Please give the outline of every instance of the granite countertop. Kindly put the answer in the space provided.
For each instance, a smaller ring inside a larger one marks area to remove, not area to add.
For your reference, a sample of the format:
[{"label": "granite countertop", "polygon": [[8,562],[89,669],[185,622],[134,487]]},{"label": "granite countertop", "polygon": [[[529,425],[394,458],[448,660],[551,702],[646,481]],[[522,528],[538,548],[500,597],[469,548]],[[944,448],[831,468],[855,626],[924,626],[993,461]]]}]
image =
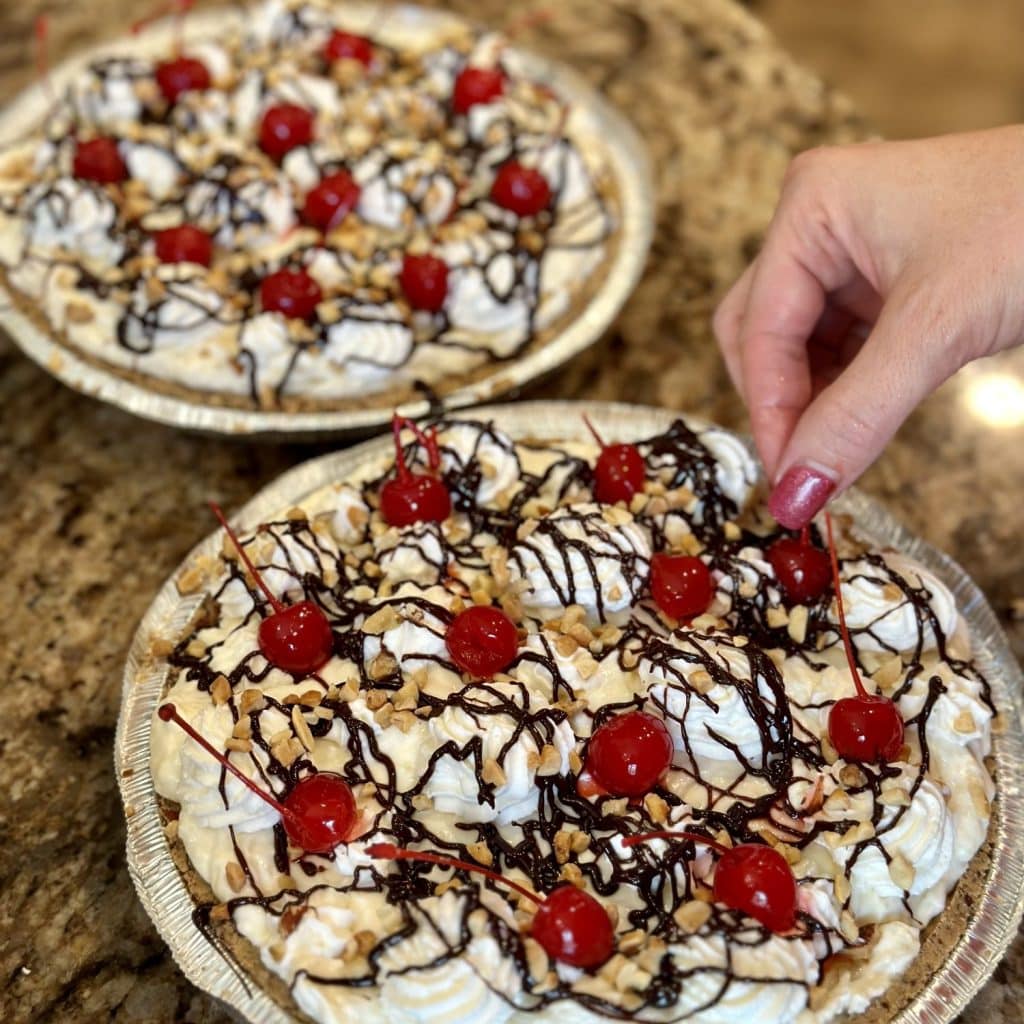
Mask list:
[{"label": "granite countertop", "polygon": [[[0,1013],[5,1021],[222,1022],[233,1018],[184,980],[140,907],[124,864],[124,825],[110,760],[124,656],[136,624],[156,589],[193,544],[212,529],[206,499],[234,508],[283,470],[330,446],[255,445],[188,436],[135,419],[61,387],[0,337],[0,608],[0,746],[5,782],[0,804]],[[522,40],[573,63],[633,118],[650,145],[657,173],[658,230],[646,277],[607,341],[532,395],[619,399],[670,406],[743,428],[743,410],[728,383],[708,329],[714,302],[755,251],[789,156],[805,147],[864,135],[848,104],[783,54],[761,26],[727,0],[561,0],[548,23]],[[1000,614],[1019,657],[1024,650],[1024,571],[1020,508],[1024,498],[1024,428],[1022,421],[1023,351],[974,367],[927,402],[901,432],[862,484],[914,530],[955,557],[974,575]],[[50,4],[55,55],[128,25],[141,11],[126,0]],[[31,76],[31,18],[44,4],[33,0],[0,10],[0,97],[7,98]],[[1018,1021],[1024,996],[1024,943],[1020,941],[962,1020],[974,1024]],[[509,6],[501,0],[460,0],[447,5],[500,27]]]}]

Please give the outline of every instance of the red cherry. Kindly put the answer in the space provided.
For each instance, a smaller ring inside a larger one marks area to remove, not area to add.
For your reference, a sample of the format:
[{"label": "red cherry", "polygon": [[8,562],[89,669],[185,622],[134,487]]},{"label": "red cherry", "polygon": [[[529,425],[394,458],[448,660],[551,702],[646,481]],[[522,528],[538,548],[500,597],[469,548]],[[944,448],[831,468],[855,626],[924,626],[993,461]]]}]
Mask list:
[{"label": "red cherry", "polygon": [[330,772],[322,772],[300,779],[281,802],[261,788],[233,764],[224,753],[217,750],[178,714],[174,705],[167,703],[157,710],[162,721],[173,721],[251,791],[279,812],[287,835],[293,844],[310,853],[326,853],[349,838],[357,818],[356,804],[350,787],[341,776]]},{"label": "red cherry", "polygon": [[640,797],[651,791],[670,766],[674,751],[671,737],[663,721],[644,712],[634,711],[613,717],[597,728],[590,739],[587,751],[586,768],[600,786],[615,796]]},{"label": "red cherry", "polygon": [[274,613],[263,620],[259,626],[258,639],[261,652],[276,667],[296,675],[308,675],[323,666],[333,654],[334,638],[329,622],[321,609],[311,601],[304,600]]},{"label": "red cherry", "polygon": [[279,312],[288,318],[311,320],[322,297],[321,289],[313,277],[303,269],[295,268],[284,268],[266,276],[260,284],[260,302],[263,310],[269,312]]},{"label": "red cherry", "polygon": [[79,141],[76,146],[73,162],[73,174],[78,178],[104,184],[119,183],[128,177],[127,168],[120,154],[116,141],[108,137],[99,137],[86,141]]},{"label": "red cherry", "polygon": [[258,631],[258,640],[261,652],[270,664],[294,675],[305,676],[317,671],[332,656],[334,643],[332,629],[323,611],[311,601],[304,600],[291,606],[284,606],[271,591],[257,570],[218,506],[211,501],[210,507],[228,535],[242,562],[264,592],[274,611],[261,622]]},{"label": "red cherry", "polygon": [[206,66],[199,59],[184,57],[178,58],[158,64],[155,75],[160,90],[169,103],[174,104],[183,92],[208,89],[211,84],[211,76]]},{"label": "red cherry", "polygon": [[525,166],[515,160],[509,160],[499,168],[491,189],[490,196],[495,203],[521,217],[534,216],[548,207],[551,199],[551,192],[549,184],[540,171]]},{"label": "red cherry", "polygon": [[298,105],[286,103],[269,107],[264,114],[260,126],[259,138],[261,148],[272,158],[279,160],[292,150],[312,142],[314,135],[314,116],[312,112]]},{"label": "red cherry", "polygon": [[769,846],[749,843],[730,848],[699,834],[687,832],[659,831],[626,837],[621,843],[627,848],[655,839],[670,840],[687,840],[708,846],[720,855],[715,871],[713,890],[714,899],[753,918],[773,932],[784,933],[793,929],[796,923],[797,895],[796,881],[791,868],[783,855]]},{"label": "red cherry", "polygon": [[836,702],[829,713],[828,730],[830,741],[840,757],[847,761],[875,764],[893,762],[898,759],[904,743],[904,724],[895,703],[884,695],[869,695],[844,698]]},{"label": "red cherry", "polygon": [[615,949],[614,929],[606,910],[594,897],[570,884],[565,884],[554,889],[539,907],[530,926],[530,934],[554,960],[585,969],[595,968],[608,961]]},{"label": "red cherry", "polygon": [[431,312],[439,312],[443,307],[447,296],[448,286],[448,265],[437,256],[405,254],[399,278],[400,283],[406,297],[413,309]]},{"label": "red cherry", "polygon": [[514,659],[518,650],[518,634],[515,624],[499,607],[474,605],[457,614],[449,626],[446,635],[446,645],[453,660],[460,669],[479,679],[489,678],[508,667]]},{"label": "red cherry", "polygon": [[810,543],[808,532],[799,539],[786,537],[778,539],[768,548],[767,556],[782,589],[785,600],[790,604],[806,604],[822,596],[828,589],[831,582],[831,574],[828,554]]},{"label": "red cherry", "polygon": [[505,77],[500,68],[489,69],[472,67],[466,67],[459,74],[454,83],[452,97],[452,108],[458,114],[466,114],[474,106],[480,104],[489,104],[503,94],[505,85]]},{"label": "red cherry", "polygon": [[442,522],[452,513],[450,496],[442,481],[436,478],[422,474],[410,474],[406,479],[398,477],[384,484],[381,490],[381,511],[384,518],[390,525],[405,526],[420,522]]},{"label": "red cherry", "polygon": [[307,194],[303,210],[303,220],[324,232],[331,230],[358,204],[361,192],[360,187],[346,170],[342,170],[325,177]]},{"label": "red cherry", "polygon": [[659,609],[669,617],[680,620],[692,618],[706,612],[715,591],[710,571],[705,563],[698,557],[657,552],[651,558],[650,585],[651,593]]},{"label": "red cherry", "polygon": [[[396,454],[396,476],[382,486],[380,494],[380,510],[386,522],[395,526],[405,526],[420,522],[443,522],[451,513],[451,497],[443,482],[435,474],[441,464],[435,434],[426,435],[409,421],[395,415],[393,419],[393,431]],[[406,464],[400,438],[401,430],[404,425],[410,427],[427,449],[432,474],[411,473]]]},{"label": "red cherry", "polygon": [[646,477],[646,465],[642,455],[634,445],[625,443],[606,445],[588,417],[584,414],[583,419],[593,437],[602,450],[594,469],[594,495],[600,503],[614,504],[620,501],[628,504],[636,493],[642,490]]},{"label": "red cherry", "polygon": [[206,266],[210,265],[212,257],[212,241],[209,235],[190,224],[158,231],[155,236],[155,249],[158,259],[164,263],[179,263],[186,262]]},{"label": "red cherry", "polygon": [[327,42],[324,49],[325,59],[330,62],[342,59],[348,59],[357,61],[369,68],[374,56],[373,44],[367,38],[335,29]]},{"label": "red cherry", "polygon": [[848,663],[857,693],[855,697],[841,699],[834,704],[829,714],[828,725],[829,738],[837,753],[845,760],[864,763],[890,763],[898,759],[903,746],[904,724],[897,705],[889,697],[868,694],[861,680],[853,647],[845,617],[838,561],[834,540],[831,516],[825,513],[831,569],[841,634]]},{"label": "red cherry", "polygon": [[750,916],[772,931],[778,933],[789,932],[795,925],[797,890],[794,875],[785,857],[771,846],[747,843],[739,845],[724,852],[716,865],[713,892],[714,899]]},{"label": "red cherry", "polygon": [[340,775],[330,772],[320,772],[301,778],[282,801],[289,812],[284,818],[285,831],[293,844],[310,853],[325,853],[347,840],[357,820],[356,804],[350,787]]},{"label": "red cherry", "polygon": [[432,853],[401,849],[390,843],[375,843],[366,847],[365,852],[371,857],[380,859],[420,861],[480,874],[510,888],[537,904],[538,909],[530,926],[530,934],[554,960],[583,968],[595,968],[609,959],[615,948],[614,927],[606,911],[595,898],[569,884],[559,886],[543,899],[529,889],[495,872],[471,863]]}]

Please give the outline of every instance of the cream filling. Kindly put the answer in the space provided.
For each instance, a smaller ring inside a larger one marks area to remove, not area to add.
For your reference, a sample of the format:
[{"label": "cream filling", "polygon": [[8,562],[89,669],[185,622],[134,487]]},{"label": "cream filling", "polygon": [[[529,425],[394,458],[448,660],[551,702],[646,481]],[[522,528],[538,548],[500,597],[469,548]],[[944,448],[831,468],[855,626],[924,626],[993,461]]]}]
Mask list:
[{"label": "cream filling", "polygon": [[[764,762],[765,741],[742,696],[770,705],[775,697],[744,651],[728,634],[664,633],[676,654],[665,666],[641,654],[635,669],[620,668],[616,651],[598,660],[584,649],[562,655],[534,617],[519,651],[548,655],[584,706],[568,718],[544,720],[543,714],[554,698],[551,670],[523,656],[500,682],[466,684],[449,668],[442,621],[419,610],[420,597],[449,608],[454,597],[426,571],[465,523],[366,531],[367,506],[350,483],[325,487],[302,504],[316,528],[282,540],[272,529],[248,545],[276,594],[293,601],[302,575],[312,570],[310,543],[334,553],[368,542],[394,595],[368,595],[396,616],[360,622],[364,668],[386,654],[433,697],[462,696],[435,718],[383,725],[362,694],[347,702],[352,714],[395,768],[393,781],[378,757],[368,763],[370,786],[358,795],[365,833],[329,858],[310,858],[322,873],[292,872],[291,885],[300,890],[318,889],[296,929],[282,935],[276,916],[254,905],[234,915],[240,931],[260,948],[266,967],[295,984],[296,1003],[318,1021],[494,1022],[605,1020],[571,998],[533,1012],[516,965],[489,939],[480,910],[468,916],[469,944],[461,948],[464,908],[458,887],[426,902],[432,920],[389,948],[381,963],[381,986],[372,993],[314,983],[309,976],[342,977],[357,933],[367,929],[379,940],[399,930],[398,911],[377,894],[319,887],[349,885],[368,861],[362,850],[390,820],[381,794],[393,783],[400,794],[418,782],[432,754],[450,743],[427,782],[423,823],[436,834],[462,843],[461,823],[490,823],[512,844],[522,823],[535,819],[539,779],[568,773],[590,730],[590,716],[605,705],[644,697],[651,712],[665,715],[677,753],[666,786],[684,800],[672,812],[669,827],[685,828],[710,798],[721,813],[734,801],[763,796],[763,783],[753,776],[737,784],[738,762],[721,740],[726,737],[751,766]],[[948,893],[984,840],[993,788],[983,761],[990,748],[990,717],[976,680],[956,673],[932,651],[900,702],[905,720],[920,712],[932,674],[945,685],[928,721],[929,774],[918,778],[922,736],[908,728],[909,763],[882,787],[884,804],[873,842],[860,847],[823,832],[796,863],[800,906],[826,928],[819,936],[751,936],[730,942],[710,923],[668,947],[668,955],[688,974],[676,1004],[641,1019],[686,1018],[702,1024],[734,1024],[748,1020],[819,1024],[865,1009],[917,956],[920,928],[942,910]],[[153,725],[153,775],[158,793],[181,804],[178,835],[193,864],[223,900],[234,896],[224,868],[240,849],[263,891],[280,890],[271,829],[277,815],[231,778],[220,791],[220,769],[175,727],[156,719]],[[819,672],[797,656],[778,660],[799,737],[822,737],[828,703],[850,694],[851,685],[838,644],[817,653],[827,667]],[[797,808],[819,794],[813,817],[850,827],[875,818],[871,791],[857,792],[842,761],[819,770],[798,761],[788,798]],[[556,451],[515,446],[501,434],[455,423],[439,431],[443,457],[454,471],[484,452],[500,478],[513,459],[523,473],[542,473]],[[650,550],[645,531],[630,516],[586,534],[579,522],[594,506],[565,506],[563,528],[590,542],[603,591],[625,580],[619,554]],[[237,582],[220,595],[224,624],[201,631],[198,641],[215,647],[211,668],[227,673],[256,647],[252,596]],[[216,707],[181,673],[167,696],[213,742],[223,747],[233,723],[227,706]],[[613,987],[606,976],[557,966],[558,977],[577,993],[612,999],[651,983],[650,964],[637,956]],[[837,935],[843,908],[832,878],[846,866],[850,869],[849,907],[858,925],[877,924],[871,944],[845,949],[817,988],[821,960],[845,947]],[[337,717],[307,756],[321,770],[342,771],[350,763],[349,726]],[[255,687],[279,701],[311,687],[272,669]],[[319,672],[326,683],[342,686],[356,677],[353,663],[335,657]],[[494,761],[502,749],[502,775],[487,793],[480,789],[473,761]],[[265,786],[264,755],[235,752],[232,761]],[[260,717],[263,734],[293,728],[291,718],[270,707]],[[630,886],[621,886],[607,899],[619,907],[620,933],[629,929]],[[515,736],[511,706],[527,710],[543,741],[527,729]],[[517,929],[505,897],[486,892],[486,906]],[[692,874],[710,883],[715,859],[704,851],[692,865]],[[695,677],[709,662],[729,672],[730,684]],[[593,445],[564,446],[592,461],[598,453]],[[511,479],[494,493],[504,501],[515,495]],[[537,609],[542,620],[566,610],[553,605]],[[472,581],[473,560],[465,559],[458,570]],[[640,825],[635,808],[622,811],[634,829]],[[363,480],[381,472],[378,465],[361,472]],[[314,725],[315,709],[302,713]]]}]

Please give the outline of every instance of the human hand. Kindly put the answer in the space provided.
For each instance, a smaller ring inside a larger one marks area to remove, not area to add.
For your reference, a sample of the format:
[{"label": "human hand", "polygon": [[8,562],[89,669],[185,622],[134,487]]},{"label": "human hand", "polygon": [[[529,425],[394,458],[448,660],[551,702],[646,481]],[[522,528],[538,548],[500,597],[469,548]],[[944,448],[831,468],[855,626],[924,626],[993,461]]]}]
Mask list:
[{"label": "human hand", "polygon": [[773,488],[768,507],[784,527],[801,528],[834,493],[850,485],[870,464],[916,405],[965,363],[1022,342],[1024,332],[1024,128],[1012,127],[910,142],[866,144],[808,151],[793,160],[760,254],[724,298],[714,317],[714,329],[733,382],[748,405],[755,441]]}]

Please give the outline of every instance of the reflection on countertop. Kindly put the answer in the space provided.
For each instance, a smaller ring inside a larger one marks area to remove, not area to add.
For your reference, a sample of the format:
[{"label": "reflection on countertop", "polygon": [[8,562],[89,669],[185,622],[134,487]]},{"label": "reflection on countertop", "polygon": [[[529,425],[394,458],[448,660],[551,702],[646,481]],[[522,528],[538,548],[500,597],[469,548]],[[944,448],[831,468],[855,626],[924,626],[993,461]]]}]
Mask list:
[{"label": "reflection on countertop", "polygon": [[[122,818],[110,763],[123,659],[135,625],[156,589],[196,540],[211,530],[205,501],[213,497],[230,510],[286,468],[331,446],[253,445],[184,435],[140,421],[63,388],[0,339],[0,536],[5,556],[0,588],[0,743],[7,791],[0,818],[0,915],[6,938],[0,950],[0,1009],[10,1021],[228,1022],[228,1013],[185,982],[141,909],[124,868]],[[563,0],[550,21],[523,40],[573,63],[630,115],[648,140],[657,170],[658,232],[645,280],[606,341],[532,394],[541,397],[621,399],[687,410],[741,429],[745,421],[710,336],[709,318],[717,297],[755,251],[790,154],[814,144],[857,137],[861,130],[847,103],[781,53],[763,28],[726,0]],[[863,483],[912,529],[956,557],[981,584],[1009,629],[1017,655],[1024,654],[1024,605],[1024,564],[1020,507],[1024,498],[1024,427],[1021,422],[1024,351],[989,360],[950,383],[914,415]],[[1015,1022],[1024,998],[1024,946],[1021,942],[963,1019],[970,1024]],[[61,7],[53,29],[58,46],[85,42],[139,15],[127,0]],[[27,45],[0,64],[0,95],[7,96],[32,73]],[[28,38],[35,1],[0,10],[0,38]],[[495,0],[460,0],[448,6],[500,26],[508,6]]]}]

